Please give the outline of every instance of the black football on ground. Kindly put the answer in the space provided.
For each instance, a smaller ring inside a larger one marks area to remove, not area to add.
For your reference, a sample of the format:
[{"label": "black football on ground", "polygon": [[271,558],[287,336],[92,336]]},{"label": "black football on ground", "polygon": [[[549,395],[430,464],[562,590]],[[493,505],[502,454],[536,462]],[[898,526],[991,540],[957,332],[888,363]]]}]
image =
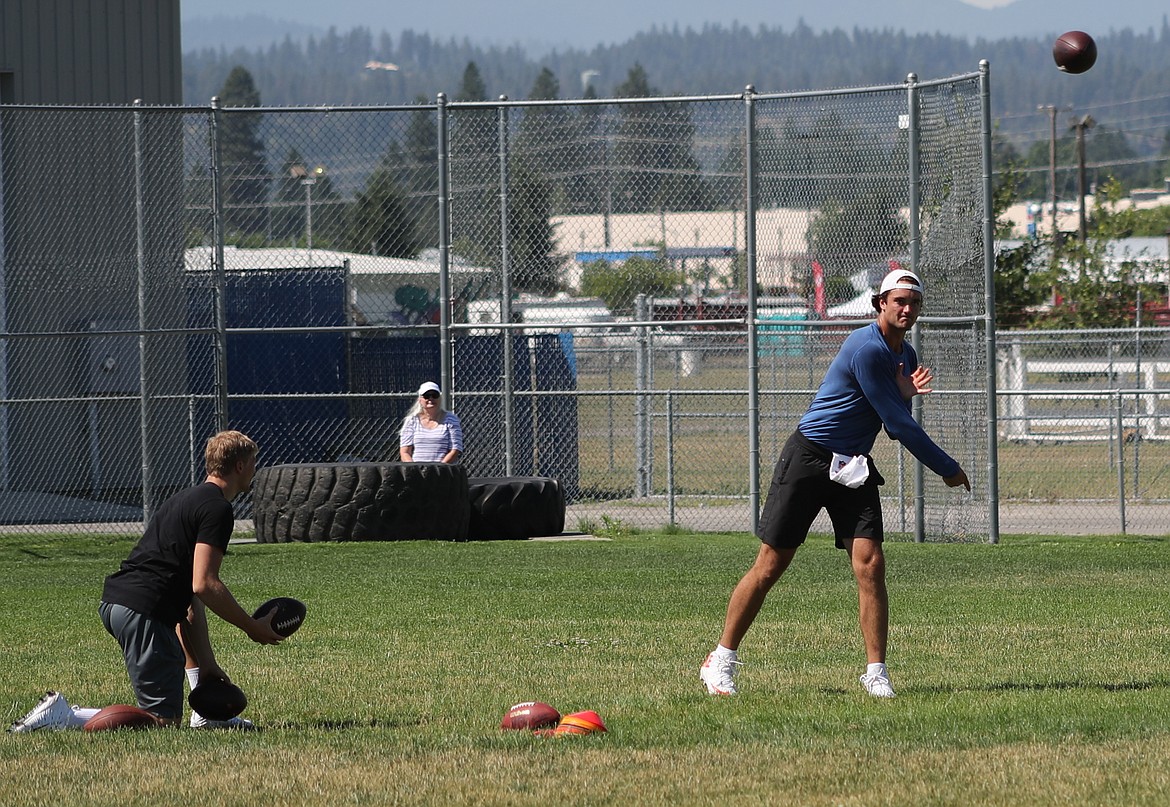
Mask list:
[{"label": "black football on ground", "polygon": [[159,719],[153,714],[135,706],[127,705],[111,705],[100,710],[84,724],[84,731],[89,732],[94,732],[128,728],[134,729],[155,727],[160,725]]},{"label": "black football on ground", "polygon": [[275,631],[284,637],[288,637],[302,625],[306,614],[306,606],[299,600],[288,597],[277,597],[262,603],[253,614],[253,618],[260,619],[266,616],[271,610],[275,609],[276,613],[273,618],[272,625]]},{"label": "black football on ground", "polygon": [[237,686],[221,679],[211,678],[202,681],[188,694],[188,703],[195,712],[210,720],[228,720],[239,715],[247,706],[247,698],[244,692]]}]

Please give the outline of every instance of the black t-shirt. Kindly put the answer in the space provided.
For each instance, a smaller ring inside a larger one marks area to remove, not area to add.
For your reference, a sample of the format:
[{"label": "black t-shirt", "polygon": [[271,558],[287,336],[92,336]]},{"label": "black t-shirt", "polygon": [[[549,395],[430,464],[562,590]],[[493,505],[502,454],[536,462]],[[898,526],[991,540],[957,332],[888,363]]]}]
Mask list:
[{"label": "black t-shirt", "polygon": [[193,595],[192,586],[193,564],[196,543],[206,543],[226,551],[234,524],[234,511],[217,484],[206,482],[175,494],[161,505],[148,524],[144,535],[118,570],[106,578],[102,598],[107,603],[120,605],[163,622],[176,624],[185,617]]}]

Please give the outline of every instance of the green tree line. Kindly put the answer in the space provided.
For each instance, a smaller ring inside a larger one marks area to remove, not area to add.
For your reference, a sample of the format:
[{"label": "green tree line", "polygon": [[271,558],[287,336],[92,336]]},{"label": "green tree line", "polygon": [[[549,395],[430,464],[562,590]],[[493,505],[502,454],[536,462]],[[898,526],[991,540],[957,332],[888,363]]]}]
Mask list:
[{"label": "green tree line", "polygon": [[[555,253],[551,217],[558,212],[701,210],[734,202],[741,147],[730,141],[718,171],[704,173],[694,155],[695,128],[687,105],[662,100],[650,104],[531,107],[509,135],[518,146],[505,157],[510,190],[508,211],[500,209],[499,167],[490,157],[501,152],[496,109],[487,108],[460,115],[451,137],[452,178],[462,210],[451,238],[457,254],[480,265],[501,266],[500,219],[505,215],[514,289],[548,293],[558,291],[564,257]],[[277,158],[265,153],[263,113],[242,111],[262,106],[258,86],[245,66],[235,66],[219,90],[222,105],[237,110],[223,119],[220,144],[229,237],[246,244],[309,238],[312,204],[300,205],[300,193],[311,194],[320,208],[331,213],[315,222],[317,245],[408,258],[437,243],[437,172],[433,113],[414,115],[404,135],[392,140],[377,166],[344,195],[334,188],[329,175],[316,176],[296,146]],[[1143,164],[1125,135],[1099,125],[1088,140],[1088,159],[1102,169],[1091,180],[1103,190],[1085,243],[1030,243],[1000,258],[1000,324],[1120,325],[1134,318],[1130,287],[1145,282],[1146,299],[1157,299],[1164,289],[1139,278],[1133,265],[1118,273],[1108,268],[1103,244],[1123,235],[1164,235],[1167,218],[1164,212],[1121,214],[1109,207],[1129,188],[1155,180],[1160,162]],[[904,201],[896,197],[854,198],[849,189],[828,183],[773,183],[765,178],[758,189],[762,204],[812,206],[822,212],[809,238],[814,255],[872,253],[876,260],[893,253],[903,240],[895,212]],[[830,154],[795,130],[763,128],[756,147],[815,176],[819,161],[895,166],[902,149],[864,154],[861,144],[837,144]],[[1048,143],[1022,150],[1000,131],[995,138],[998,204],[1025,198],[1044,198]],[[616,98],[658,98],[666,95],[637,61],[614,91]],[[455,101],[488,101],[488,84],[477,62],[465,64]],[[535,100],[558,100],[562,88],[553,69],[540,69],[524,97]],[[624,306],[629,302],[607,288],[600,264],[586,273],[591,292]],[[1057,163],[1071,158],[1072,131],[1057,131]],[[862,229],[849,223],[887,213],[885,225]],[[205,244],[210,233],[193,219],[190,241]],[[663,276],[648,269],[639,275],[660,294]],[[1170,158],[1170,130],[1159,141],[1159,157]],[[825,120],[824,130],[849,131],[840,121]],[[585,97],[597,97],[591,84]]]},{"label": "green tree line", "polygon": [[[553,74],[565,98],[583,98],[591,86],[598,96],[618,95],[632,65],[639,64],[666,95],[734,94],[750,83],[760,92],[784,92],[847,86],[900,84],[911,71],[926,79],[975,71],[983,58],[991,64],[993,113],[1001,132],[1025,153],[1035,141],[1047,141],[1039,105],[1085,110],[1116,103],[1122,97],[1136,100],[1126,111],[1127,122],[1099,119],[1104,131],[1125,130],[1136,153],[1150,155],[1160,148],[1170,104],[1170,24],[1164,19],[1160,29],[1140,32],[1124,29],[1097,36],[1100,59],[1090,73],[1073,77],[1055,70],[1049,40],[1008,36],[994,41],[864,30],[817,32],[805,27],[784,28],[707,25],[700,30],[656,28],[625,41],[588,49],[565,49],[534,57],[520,47],[481,46],[407,30],[397,35],[360,28],[255,49],[190,51],[184,55],[184,101],[203,104],[218,92],[233,66],[246,67],[273,106],[411,103],[420,96],[432,101],[440,91],[455,97],[468,62],[476,62],[488,97],[526,98],[536,76],[545,68]],[[366,69],[370,61],[398,69]]]}]

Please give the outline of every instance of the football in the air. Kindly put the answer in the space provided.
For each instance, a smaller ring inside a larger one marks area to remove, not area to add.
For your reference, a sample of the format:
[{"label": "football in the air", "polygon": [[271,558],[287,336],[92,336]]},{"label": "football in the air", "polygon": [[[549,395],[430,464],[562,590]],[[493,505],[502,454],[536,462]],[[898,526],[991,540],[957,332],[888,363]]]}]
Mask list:
[{"label": "football in the air", "polygon": [[561,718],[555,730],[555,735],[575,734],[579,735],[603,732],[607,730],[600,716],[595,711],[587,710],[568,714]]},{"label": "football in the air", "polygon": [[541,702],[523,702],[511,706],[506,712],[501,723],[501,729],[533,730],[556,726],[561,717],[560,713],[549,704]]},{"label": "football in the air", "polygon": [[155,727],[161,724],[159,719],[151,713],[138,707],[129,705],[111,705],[102,709],[84,724],[84,731],[92,732],[131,728],[135,729]]},{"label": "football in the air", "polygon": [[1075,30],[1066,32],[1057,38],[1053,46],[1053,57],[1059,70],[1072,74],[1079,74],[1088,71],[1095,63],[1097,56],[1097,45],[1090,35],[1082,31]]},{"label": "football in the air", "polygon": [[210,720],[228,720],[239,715],[247,707],[247,698],[244,692],[236,685],[221,679],[209,678],[201,681],[188,695],[188,702],[193,711]]},{"label": "football in the air", "polygon": [[288,597],[277,597],[262,603],[253,614],[254,619],[261,619],[274,609],[276,612],[272,620],[273,629],[282,636],[287,637],[299,629],[305,619],[306,607],[301,601]]}]

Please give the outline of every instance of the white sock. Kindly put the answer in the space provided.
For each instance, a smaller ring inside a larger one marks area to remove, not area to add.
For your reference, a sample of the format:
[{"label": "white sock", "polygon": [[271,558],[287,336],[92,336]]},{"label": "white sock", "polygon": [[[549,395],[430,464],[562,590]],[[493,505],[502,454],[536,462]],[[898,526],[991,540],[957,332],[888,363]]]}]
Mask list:
[{"label": "white sock", "polygon": [[[184,670],[189,685],[192,690],[198,686],[200,671],[200,667],[188,667]],[[192,710],[190,721],[192,725],[200,725],[206,720],[193,709]]]},{"label": "white sock", "polygon": [[886,665],[883,661],[876,663],[869,663],[867,666],[867,676],[879,676],[888,677]]},{"label": "white sock", "polygon": [[719,644],[714,651],[715,655],[726,660],[735,661],[737,660],[737,650],[727,648],[720,644]]}]

